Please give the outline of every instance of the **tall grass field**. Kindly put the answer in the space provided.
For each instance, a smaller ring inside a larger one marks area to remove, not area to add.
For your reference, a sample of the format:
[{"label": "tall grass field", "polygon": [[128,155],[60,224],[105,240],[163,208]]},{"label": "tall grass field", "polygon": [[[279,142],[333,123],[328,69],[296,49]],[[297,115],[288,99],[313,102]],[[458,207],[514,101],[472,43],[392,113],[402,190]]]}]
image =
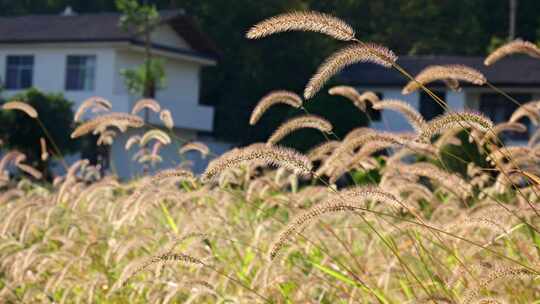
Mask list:
[{"label": "tall grass field", "polygon": [[[281,124],[266,142],[236,148],[218,156],[201,142],[184,142],[178,154],[197,153],[211,160],[203,173],[195,174],[188,163],[156,172],[145,169],[137,179],[122,181],[84,159],[73,164],[49,184],[19,151],[6,151],[0,162],[0,303],[386,303],[540,303],[540,132],[534,132],[523,145],[505,145],[502,140],[507,132],[527,132],[526,121],[535,126],[540,122],[540,100],[521,104],[507,122],[495,124],[480,112],[447,110],[445,102],[428,88],[435,82],[442,82],[451,90],[459,90],[461,85],[487,87],[506,97],[509,104],[518,102],[494,86],[480,71],[459,64],[431,66],[412,76],[399,65],[399,57],[386,47],[361,40],[350,25],[335,17],[315,12],[296,12],[279,15],[256,24],[246,33],[247,39],[258,39],[288,31],[312,31],[342,41],[343,46],[323,61],[301,94],[285,90],[271,91],[254,107],[249,124],[254,125],[277,103],[296,109],[297,116]],[[161,161],[160,148],[180,140],[173,131],[172,113],[153,99],[140,99],[130,113],[111,112],[111,101],[96,97],[84,101],[76,112],[73,139],[90,134],[98,135],[98,145],[112,145],[120,133],[134,129],[141,131],[128,139],[125,149],[138,151],[133,160],[150,169]],[[424,91],[447,112],[428,121],[407,103],[397,99],[380,99],[372,92],[360,92],[349,86],[327,86],[328,81],[349,65],[366,62],[380,65],[409,79],[402,94]],[[372,111],[396,111],[405,117],[413,131],[392,133],[359,126],[340,139],[333,131],[332,122],[311,113],[303,106],[318,94],[329,94],[355,105],[360,116]],[[485,59],[488,67],[512,55],[540,57],[540,49],[530,42],[514,40],[498,48]],[[327,139],[305,153],[279,144],[284,138],[303,128],[317,129]],[[22,111],[39,122],[39,113],[24,101],[5,102],[2,111]],[[44,134],[41,143],[43,159],[59,156],[42,123]],[[145,110],[159,113],[163,126],[148,125],[143,118]]]}]

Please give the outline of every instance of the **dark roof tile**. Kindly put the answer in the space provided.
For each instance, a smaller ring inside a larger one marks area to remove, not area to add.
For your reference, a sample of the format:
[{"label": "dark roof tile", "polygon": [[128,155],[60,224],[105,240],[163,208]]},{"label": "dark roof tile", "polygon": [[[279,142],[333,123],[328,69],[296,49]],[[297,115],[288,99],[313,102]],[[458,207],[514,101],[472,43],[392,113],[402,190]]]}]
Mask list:
[{"label": "dark roof tile", "polygon": [[[98,41],[133,41],[136,37],[135,33],[125,31],[119,27],[119,13],[97,13],[65,16],[61,15],[28,15],[16,17],[0,17],[0,43],[25,43],[48,42],[75,42]],[[196,25],[194,21],[181,10],[165,10],[160,12],[161,21],[170,24],[196,51],[212,57],[217,57],[218,51],[215,45]]]}]

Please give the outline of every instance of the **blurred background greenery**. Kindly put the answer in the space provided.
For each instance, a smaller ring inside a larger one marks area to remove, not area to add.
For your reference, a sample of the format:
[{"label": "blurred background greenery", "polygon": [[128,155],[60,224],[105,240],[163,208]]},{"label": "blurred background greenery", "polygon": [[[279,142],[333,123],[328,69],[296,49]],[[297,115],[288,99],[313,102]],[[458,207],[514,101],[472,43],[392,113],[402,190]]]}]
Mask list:
[{"label": "blurred background greenery", "polygon": [[[250,142],[265,140],[274,129],[289,116],[301,114],[285,107],[272,109],[273,115],[265,115],[256,127],[248,126],[249,114],[261,96],[272,90],[285,89],[301,93],[306,82],[323,59],[339,47],[340,42],[316,34],[304,33],[291,33],[273,36],[259,41],[248,41],[244,36],[247,29],[258,21],[276,14],[294,10],[315,10],[336,15],[353,25],[360,39],[380,43],[400,54],[424,54],[485,55],[490,48],[505,41],[509,30],[509,3],[515,0],[356,0],[146,0],[147,4],[155,5],[159,9],[184,9],[216,43],[221,51],[220,63],[215,67],[207,68],[203,75],[201,103],[216,106],[215,134],[218,138],[243,144]],[[0,0],[0,14],[8,16],[44,13],[59,13],[68,5],[80,13],[116,11],[115,0]],[[306,106],[311,112],[320,113],[333,122],[336,133],[340,136],[353,127],[361,125],[366,121],[358,118],[358,112],[344,99],[321,94]],[[517,7],[515,36],[531,41],[537,41],[540,33],[540,0],[520,0]],[[299,133],[294,135],[303,137],[301,150],[318,140],[316,132],[304,134]]]}]

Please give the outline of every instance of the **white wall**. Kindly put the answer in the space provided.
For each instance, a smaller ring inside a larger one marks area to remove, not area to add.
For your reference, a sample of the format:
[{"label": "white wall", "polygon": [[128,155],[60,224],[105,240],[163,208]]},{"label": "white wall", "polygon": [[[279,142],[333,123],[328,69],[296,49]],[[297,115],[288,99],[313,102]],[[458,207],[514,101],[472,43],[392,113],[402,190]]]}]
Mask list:
[{"label": "white wall", "polygon": [[[125,87],[123,79],[119,73],[123,69],[136,67],[144,62],[142,52],[125,44],[61,43],[63,44],[0,45],[0,79],[5,79],[6,55],[34,55],[33,86],[45,92],[63,93],[66,98],[74,102],[74,110],[86,99],[93,96],[100,96],[109,100],[113,105],[113,111],[124,112],[130,111],[136,98],[130,95]],[[211,131],[213,126],[213,107],[199,105],[200,77],[201,63],[172,56],[164,56],[159,54],[155,56],[161,58],[165,61],[165,71],[168,85],[157,93],[157,99],[163,107],[171,110],[176,127],[196,130]],[[65,91],[66,65],[67,55],[96,55],[95,85],[93,90],[85,91]],[[155,39],[162,43],[168,42],[170,46],[188,48],[187,44],[167,27],[162,27],[156,34]],[[10,96],[20,92],[16,90],[6,90],[5,95]],[[151,122],[159,122],[157,115],[151,118]],[[177,38],[173,40],[175,34]]]},{"label": "white wall", "polygon": [[[213,126],[213,118],[214,112],[212,107],[199,105],[200,77],[201,65],[193,62],[188,62],[172,58],[160,57],[165,63],[166,84],[164,88],[157,91],[156,98],[164,108],[171,110],[176,127],[181,128],[200,130],[211,131]],[[136,67],[144,62],[144,57],[142,53],[131,50],[125,49],[117,52],[117,57],[115,69],[120,72],[123,69]],[[114,81],[114,90],[115,94],[128,94],[127,89],[125,88],[123,79],[119,73],[116,73]],[[160,124],[159,118],[157,114],[151,114],[150,118],[150,122]],[[129,110],[136,101],[136,98],[131,97],[129,103]]]},{"label": "white wall", "polygon": [[[98,95],[112,101],[114,111],[128,111],[127,96],[113,93],[114,76],[116,72],[114,69],[116,56],[114,49],[106,47],[102,45],[97,46],[93,46],[89,44],[31,44],[33,45],[13,46],[4,45],[0,47],[0,78],[5,81],[6,65],[6,55],[34,55],[33,86],[45,92],[62,93],[68,99],[74,102],[74,108],[76,108],[87,98]],[[94,90],[88,91],[65,91],[66,65],[67,55],[96,55],[95,85]],[[16,90],[5,90],[6,97],[21,92]]]},{"label": "white wall", "polygon": [[[137,67],[144,62],[142,49],[125,43],[77,43],[8,45],[0,45],[0,79],[5,79],[7,55],[34,55],[33,86],[45,92],[62,93],[69,100],[74,101],[74,111],[86,99],[93,96],[102,96],[113,103],[113,111],[122,112],[129,112],[137,98],[130,95],[126,89],[120,73],[121,69]],[[213,62],[196,58],[188,58],[184,55],[166,54],[160,51],[155,54],[165,61],[165,71],[167,79],[166,87],[158,91],[156,98],[163,107],[171,111],[175,124],[175,132],[187,140],[194,140],[197,130],[211,131],[213,126],[213,107],[199,105],[200,77],[200,68]],[[95,85],[92,91],[65,91],[66,65],[67,55],[96,55]],[[118,137],[111,149],[111,160],[121,177],[131,177],[139,171],[137,164],[131,161],[131,154],[124,151],[125,141],[133,130]],[[152,37],[154,41],[161,44],[184,49],[191,49],[169,26],[162,26]],[[163,149],[161,154],[165,161],[160,166],[169,167],[177,164],[180,159],[178,155],[179,144],[173,144]],[[16,90],[8,90],[4,93],[7,97],[21,92]],[[159,123],[158,114],[151,116],[150,122]],[[71,162],[79,158],[77,154],[66,157]],[[196,159],[196,168],[202,168],[204,163]]]},{"label": "white wall", "polygon": [[176,48],[183,49],[192,50],[192,48],[183,38],[179,36],[173,28],[169,24],[164,24],[153,31],[150,38],[151,41],[158,44]]}]

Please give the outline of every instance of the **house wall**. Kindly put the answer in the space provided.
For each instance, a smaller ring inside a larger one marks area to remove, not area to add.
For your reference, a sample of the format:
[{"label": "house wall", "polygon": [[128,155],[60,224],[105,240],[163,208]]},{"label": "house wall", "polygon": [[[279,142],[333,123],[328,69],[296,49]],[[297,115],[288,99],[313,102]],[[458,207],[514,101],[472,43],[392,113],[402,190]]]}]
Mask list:
[{"label": "house wall", "polygon": [[[212,107],[199,105],[200,79],[200,72],[201,68],[200,64],[164,57],[160,57],[164,62],[166,80],[165,87],[157,91],[156,98],[164,108],[171,110],[176,127],[180,128],[191,129],[206,131],[211,131],[213,126],[213,117],[214,113]],[[119,73],[123,69],[136,67],[144,62],[144,54],[127,48],[116,52],[116,63],[115,70],[118,71],[115,76],[114,83],[114,94],[127,95],[129,94],[124,84],[124,80]],[[151,113],[149,118],[151,123],[161,124],[158,114]],[[128,107],[130,110],[136,101],[136,97],[129,97]]]},{"label": "house wall", "polygon": [[[142,49],[123,43],[64,43],[54,44],[2,45],[0,49],[0,79],[5,79],[7,55],[34,55],[33,86],[45,92],[61,93],[69,100],[74,101],[74,112],[85,99],[94,96],[101,96],[112,102],[114,112],[130,112],[136,98],[129,93],[120,74],[121,69],[137,67],[144,62]],[[157,52],[156,57],[165,60],[166,87],[158,91],[156,98],[164,108],[169,109],[175,122],[174,132],[182,139],[188,141],[195,139],[198,131],[211,131],[213,126],[213,107],[199,105],[200,77],[201,67],[210,63],[196,59],[191,60],[181,56]],[[65,91],[67,55],[96,55],[95,84],[92,91]],[[137,130],[120,135],[111,148],[111,169],[115,169],[121,178],[128,178],[139,172],[141,167],[131,161],[132,152],[126,154],[124,150],[125,140]],[[174,47],[189,49],[188,44],[169,28],[165,26],[157,30],[153,38],[155,42]],[[163,148],[161,155],[165,161],[158,167],[168,167],[179,164],[180,159],[178,153],[179,144],[177,142]],[[191,156],[195,162],[195,168],[204,168],[205,161],[201,161],[197,156]],[[77,155],[66,155],[66,162],[72,163],[81,157]],[[150,123],[161,124],[158,114],[151,114]],[[17,90],[6,90],[3,95],[8,97],[21,92]],[[64,171],[57,163],[52,170],[59,175]]]},{"label": "house wall", "polygon": [[[64,44],[58,45],[36,44],[31,45],[15,46],[9,46],[3,45],[0,49],[0,78],[4,81],[6,70],[6,56],[11,55],[34,55],[33,86],[43,91],[47,92],[62,93],[69,100],[74,101],[74,110],[87,98],[98,95],[104,97],[112,102],[114,111],[128,111],[127,95],[119,94],[113,91],[114,77],[116,73],[114,69],[115,65],[116,55],[114,49],[105,47],[104,45],[94,46],[87,44]],[[66,67],[67,55],[96,55],[95,86],[93,91],[65,91]],[[5,96],[11,96],[20,92],[19,90],[5,90]]]},{"label": "house wall", "polygon": [[192,47],[180,36],[176,32],[170,25],[166,24],[155,29],[151,34],[150,40],[155,43],[163,45],[177,48],[182,49],[192,50]]}]

